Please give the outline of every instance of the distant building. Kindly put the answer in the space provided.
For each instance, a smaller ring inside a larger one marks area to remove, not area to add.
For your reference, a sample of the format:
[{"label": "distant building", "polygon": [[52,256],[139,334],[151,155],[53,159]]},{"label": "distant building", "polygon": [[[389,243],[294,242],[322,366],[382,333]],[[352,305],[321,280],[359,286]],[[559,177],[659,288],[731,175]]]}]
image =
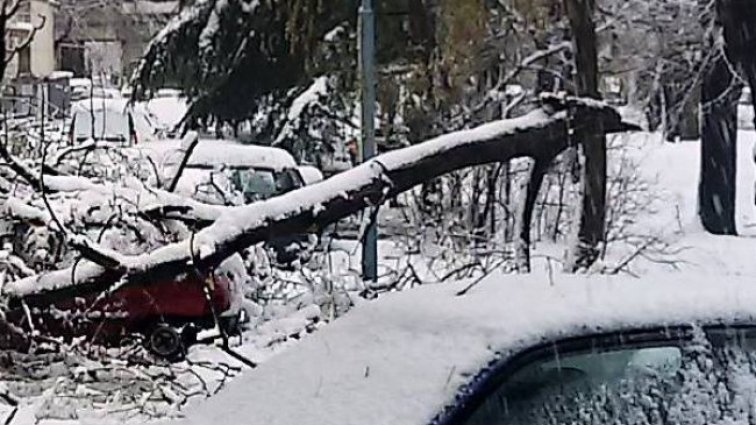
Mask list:
[{"label": "distant building", "polygon": [[55,17],[58,4],[56,0],[22,0],[19,10],[8,25],[8,41],[11,46],[17,47],[27,45],[14,55],[6,70],[5,78],[10,80],[21,79],[39,79],[49,77],[56,69],[55,38]]},{"label": "distant building", "polygon": [[151,39],[178,10],[179,4],[178,0],[139,0],[105,1],[95,3],[87,7],[80,7],[81,2],[76,0],[63,0],[60,12],[57,17],[56,34],[59,65],[60,69],[73,72],[77,76],[107,77],[113,84],[119,84],[128,77]]}]

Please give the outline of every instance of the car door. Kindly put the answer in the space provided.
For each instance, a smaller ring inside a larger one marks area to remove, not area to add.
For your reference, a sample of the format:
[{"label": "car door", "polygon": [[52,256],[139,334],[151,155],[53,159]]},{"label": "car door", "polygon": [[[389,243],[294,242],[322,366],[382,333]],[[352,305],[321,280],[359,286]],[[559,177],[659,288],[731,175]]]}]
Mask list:
[{"label": "car door", "polygon": [[484,371],[465,389],[455,405],[436,418],[435,424],[476,425],[605,424],[696,424],[753,423],[756,416],[756,330],[750,326],[715,327],[701,328],[680,328],[607,334],[551,342],[525,351]]}]

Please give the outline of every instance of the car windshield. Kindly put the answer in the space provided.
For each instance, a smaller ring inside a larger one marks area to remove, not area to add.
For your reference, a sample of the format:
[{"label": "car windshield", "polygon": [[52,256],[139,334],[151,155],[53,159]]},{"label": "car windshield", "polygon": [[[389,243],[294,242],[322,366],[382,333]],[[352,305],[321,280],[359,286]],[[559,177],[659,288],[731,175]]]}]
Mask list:
[{"label": "car windshield", "polygon": [[676,424],[753,423],[751,415],[756,407],[756,374],[756,334],[751,330],[721,330],[695,336],[693,343],[679,344],[672,342],[651,346],[610,348],[607,352],[598,348],[585,351],[560,353],[557,345],[541,360],[531,362],[508,374],[493,392],[486,397],[464,425],[616,424]]}]

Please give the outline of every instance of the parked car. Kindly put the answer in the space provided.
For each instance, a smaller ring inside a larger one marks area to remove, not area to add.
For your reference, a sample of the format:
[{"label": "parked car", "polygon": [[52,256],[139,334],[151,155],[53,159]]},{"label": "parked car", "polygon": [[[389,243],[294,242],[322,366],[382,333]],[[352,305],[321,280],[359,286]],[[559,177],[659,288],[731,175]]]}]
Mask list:
[{"label": "parked car", "polygon": [[447,425],[512,424],[680,424],[749,423],[756,401],[756,288],[751,277],[682,274],[659,275],[643,280],[628,277],[574,276],[491,276],[461,295],[469,282],[428,286],[389,295],[358,306],[344,317],[291,348],[235,379],[218,395],[185,411],[186,417],[180,424],[232,423],[257,424],[360,424]]},{"label": "parked car", "polygon": [[[176,188],[176,192],[206,203],[217,204],[246,204],[270,198],[302,187],[306,184],[301,171],[293,157],[283,149],[245,144],[223,140],[201,140],[194,149],[182,172]],[[177,141],[166,141],[143,146],[139,149],[146,153],[160,169],[164,170],[164,181],[172,180],[184,159],[185,151]],[[309,235],[302,234],[276,238],[268,241],[267,245],[272,248],[276,255],[276,260],[279,264],[286,265],[299,258],[309,243]],[[305,167],[308,180],[315,181],[323,178]]]},{"label": "parked car", "polygon": [[[179,358],[188,346],[196,342],[198,331],[215,327],[213,311],[218,315],[221,326],[228,332],[234,332],[242,317],[243,281],[246,275],[238,255],[226,261],[212,274],[204,276],[187,276],[181,279],[145,283],[120,289],[108,295],[97,292],[64,294],[52,305],[35,305],[33,297],[25,300],[29,309],[22,305],[10,306],[7,318],[9,322],[27,331],[34,331],[68,340],[84,337],[94,342],[110,345],[120,344],[131,335],[138,334],[143,336],[145,345],[153,354],[170,359]],[[0,337],[0,348],[23,348],[24,341],[9,332],[1,332]],[[210,300],[205,294],[209,288]]]},{"label": "parked car", "polygon": [[311,185],[319,182],[324,180],[324,176],[322,172],[316,167],[309,165],[303,165],[298,167],[298,171],[305,185]]},{"label": "parked car", "polygon": [[80,143],[89,140],[120,143],[129,146],[144,142],[151,142],[157,140],[158,136],[154,122],[154,118],[144,106],[132,105],[125,99],[97,98],[92,98],[75,102],[72,106],[72,120],[69,132],[71,144]]}]

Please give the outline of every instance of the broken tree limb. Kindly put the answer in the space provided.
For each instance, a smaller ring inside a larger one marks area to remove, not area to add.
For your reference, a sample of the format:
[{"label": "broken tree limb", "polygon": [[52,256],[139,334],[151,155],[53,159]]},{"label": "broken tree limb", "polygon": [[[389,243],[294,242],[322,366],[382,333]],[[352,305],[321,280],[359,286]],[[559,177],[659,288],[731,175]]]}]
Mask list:
[{"label": "broken tree limb", "polygon": [[174,193],[187,165],[191,156],[199,142],[199,137],[198,132],[190,131],[183,137],[181,145],[184,152],[182,159],[176,172],[171,181],[166,189],[169,192]]},{"label": "broken tree limb", "polygon": [[552,159],[535,158],[528,168],[527,174],[521,186],[520,195],[521,197],[517,206],[514,231],[515,239],[515,266],[518,273],[529,273],[531,270],[530,248],[531,244],[531,226],[533,213],[540,188]]},{"label": "broken tree limb", "polygon": [[628,131],[631,127],[622,123],[619,115],[614,109],[599,102],[584,102],[580,99],[566,98],[543,107],[519,118],[497,121],[473,129],[447,134],[417,145],[383,154],[355,168],[317,184],[247,206],[230,208],[216,219],[213,224],[197,233],[193,239],[171,244],[139,256],[122,256],[120,268],[106,268],[90,262],[82,262],[74,269],[64,269],[16,281],[6,285],[4,293],[12,302],[22,300],[32,307],[49,305],[59,298],[93,291],[116,290],[125,286],[163,282],[194,270],[209,271],[228,257],[252,245],[272,238],[320,229],[343,218],[391,198],[425,181],[464,167],[506,161],[518,157],[553,157],[567,147],[567,136],[572,127],[600,124],[609,132]]}]

